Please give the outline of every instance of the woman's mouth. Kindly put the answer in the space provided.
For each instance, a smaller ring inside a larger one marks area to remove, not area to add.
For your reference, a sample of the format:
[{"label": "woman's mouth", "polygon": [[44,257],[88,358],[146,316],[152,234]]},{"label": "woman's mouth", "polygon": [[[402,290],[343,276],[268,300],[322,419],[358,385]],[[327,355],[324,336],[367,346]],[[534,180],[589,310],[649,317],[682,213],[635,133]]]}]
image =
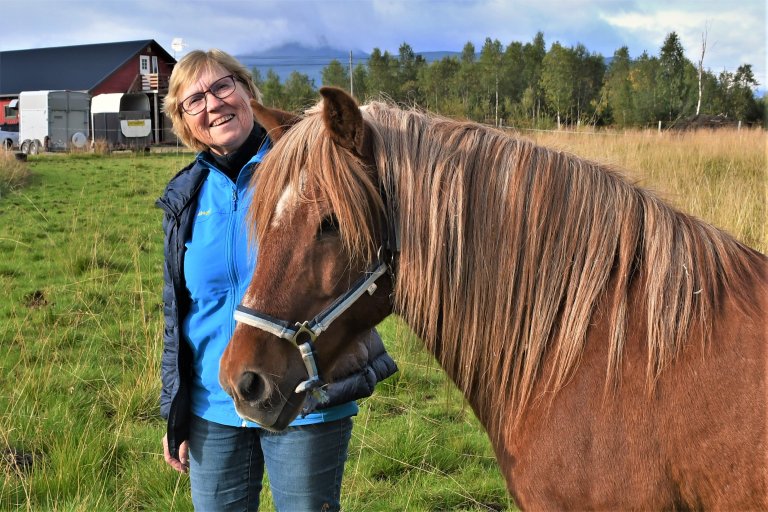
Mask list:
[{"label": "woman's mouth", "polygon": [[210,123],[210,127],[213,128],[213,127],[217,127],[226,123],[235,117],[233,114],[229,114],[221,117],[217,119]]}]

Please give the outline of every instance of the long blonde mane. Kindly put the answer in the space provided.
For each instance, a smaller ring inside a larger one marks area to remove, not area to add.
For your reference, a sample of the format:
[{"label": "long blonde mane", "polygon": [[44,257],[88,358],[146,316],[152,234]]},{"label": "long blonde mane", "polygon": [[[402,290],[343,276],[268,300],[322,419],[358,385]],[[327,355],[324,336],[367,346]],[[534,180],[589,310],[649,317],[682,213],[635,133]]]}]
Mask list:
[{"label": "long blonde mane", "polygon": [[[671,362],[692,327],[706,334],[723,293],[745,281],[749,251],[721,231],[671,208],[652,194],[629,183],[615,171],[478,124],[456,121],[376,102],[363,107],[364,117],[372,128],[378,177],[395,191],[402,246],[397,272],[396,309],[421,337],[462,391],[476,399],[475,408],[497,418],[512,410],[517,419],[531,399],[532,388],[541,376],[545,356],[553,364],[548,390],[563,387],[578,362],[598,303],[609,304],[603,313],[610,328],[606,382],[614,382],[619,377],[629,315],[643,315],[647,331],[649,384]],[[252,218],[262,237],[281,192],[287,185],[321,186],[337,216],[346,245],[356,256],[369,256],[374,249],[371,235],[377,213],[378,185],[362,163],[330,142],[317,107],[278,142],[259,170]],[[643,301],[630,304],[630,290],[640,285]],[[503,396],[503,403],[491,403],[490,396]]]}]

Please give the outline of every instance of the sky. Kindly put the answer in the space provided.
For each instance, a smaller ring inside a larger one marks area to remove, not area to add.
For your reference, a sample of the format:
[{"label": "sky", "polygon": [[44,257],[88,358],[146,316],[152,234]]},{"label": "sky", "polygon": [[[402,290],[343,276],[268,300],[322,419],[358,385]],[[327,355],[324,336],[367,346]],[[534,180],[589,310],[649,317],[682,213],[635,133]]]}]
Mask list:
[{"label": "sky", "polygon": [[[375,47],[396,54],[404,41],[416,51],[459,51],[470,41],[479,52],[486,38],[498,39],[504,47],[513,42],[530,42],[538,31],[543,32],[548,49],[554,41],[569,47],[582,43],[588,51],[608,57],[624,45],[634,59],[644,52],[657,56],[668,33],[677,32],[688,60],[698,62],[706,33],[704,67],[717,75],[724,70],[735,72],[739,65],[750,64],[762,90],[766,90],[766,0],[347,0],[0,0],[0,16],[3,20],[0,38],[0,51],[148,39],[154,39],[172,55],[179,57],[191,49],[219,48],[237,56],[289,43],[369,52]],[[183,51],[173,52],[170,41],[181,37],[187,46]]]}]

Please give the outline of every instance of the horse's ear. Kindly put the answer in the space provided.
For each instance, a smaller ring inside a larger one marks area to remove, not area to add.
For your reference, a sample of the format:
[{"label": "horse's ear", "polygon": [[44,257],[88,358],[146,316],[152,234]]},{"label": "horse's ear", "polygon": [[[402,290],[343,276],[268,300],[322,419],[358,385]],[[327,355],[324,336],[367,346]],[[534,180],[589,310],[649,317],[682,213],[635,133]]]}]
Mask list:
[{"label": "horse's ear", "polygon": [[338,144],[347,149],[355,152],[359,155],[365,155],[365,127],[360,109],[355,100],[343,90],[335,87],[322,87],[319,91],[324,98],[323,115],[325,125],[333,140]]},{"label": "horse's ear", "polygon": [[300,120],[299,116],[281,110],[268,108],[262,105],[254,99],[250,99],[250,103],[256,122],[266,130],[273,144],[294,124]]}]

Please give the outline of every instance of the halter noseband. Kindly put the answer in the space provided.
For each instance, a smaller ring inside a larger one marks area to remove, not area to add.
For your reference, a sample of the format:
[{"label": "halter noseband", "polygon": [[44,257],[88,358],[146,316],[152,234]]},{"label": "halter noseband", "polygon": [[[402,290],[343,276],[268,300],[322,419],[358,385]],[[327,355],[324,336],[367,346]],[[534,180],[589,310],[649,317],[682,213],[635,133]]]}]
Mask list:
[{"label": "halter noseband", "polygon": [[[330,327],[331,323],[347,310],[366,292],[371,295],[375,292],[377,287],[375,281],[390,270],[390,266],[379,260],[367,270],[352,286],[349,290],[324,309],[310,321],[296,322],[292,327],[289,322],[272,317],[242,305],[238,305],[234,314],[234,320],[255,327],[296,344],[300,350],[309,378],[296,386],[295,393],[310,392],[320,404],[328,401],[327,393],[322,389],[323,382],[319,375],[315,358],[314,342],[319,335]],[[305,337],[306,341],[302,342]]]}]

